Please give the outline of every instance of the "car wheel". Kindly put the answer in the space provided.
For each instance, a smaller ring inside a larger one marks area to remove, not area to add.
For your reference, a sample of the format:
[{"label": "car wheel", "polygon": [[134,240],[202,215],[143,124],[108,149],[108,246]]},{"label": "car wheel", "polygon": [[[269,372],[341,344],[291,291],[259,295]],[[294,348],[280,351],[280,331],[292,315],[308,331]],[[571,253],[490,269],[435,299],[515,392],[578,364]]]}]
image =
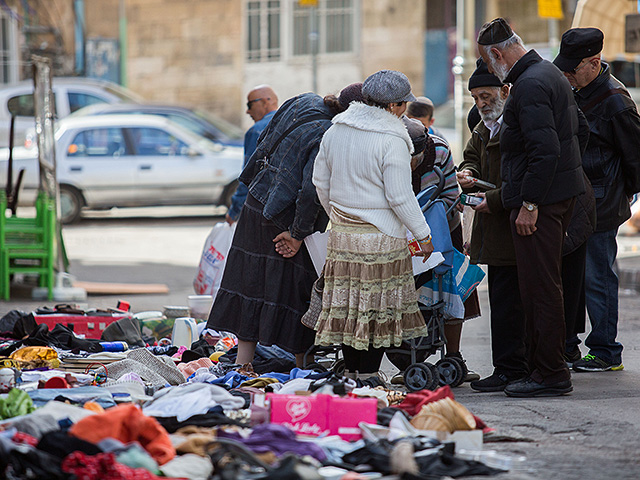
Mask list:
[{"label": "car wheel", "polygon": [[234,181],[227,185],[224,189],[220,197],[219,201],[219,205],[223,205],[230,208],[231,202],[232,196],[233,196],[238,186],[239,182],[238,180],[234,180]]},{"label": "car wheel", "polygon": [[71,224],[77,222],[81,216],[81,211],[84,204],[84,200],[81,193],[73,187],[65,185],[60,185],[60,200],[61,222],[64,224]]}]

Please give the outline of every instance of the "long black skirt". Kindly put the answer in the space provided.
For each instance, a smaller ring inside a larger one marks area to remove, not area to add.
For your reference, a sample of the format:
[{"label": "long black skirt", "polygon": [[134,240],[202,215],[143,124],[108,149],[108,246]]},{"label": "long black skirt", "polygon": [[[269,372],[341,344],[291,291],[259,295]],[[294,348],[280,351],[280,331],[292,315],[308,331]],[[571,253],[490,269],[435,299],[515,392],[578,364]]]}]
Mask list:
[{"label": "long black skirt", "polygon": [[315,332],[301,324],[301,318],[308,308],[313,284],[317,277],[312,261],[304,243],[294,257],[287,259],[276,253],[273,239],[284,230],[262,216],[263,205],[249,194],[239,218],[220,288],[209,316],[207,327],[234,333],[240,340],[260,343],[264,345],[276,345],[292,353],[304,353],[314,342]]}]

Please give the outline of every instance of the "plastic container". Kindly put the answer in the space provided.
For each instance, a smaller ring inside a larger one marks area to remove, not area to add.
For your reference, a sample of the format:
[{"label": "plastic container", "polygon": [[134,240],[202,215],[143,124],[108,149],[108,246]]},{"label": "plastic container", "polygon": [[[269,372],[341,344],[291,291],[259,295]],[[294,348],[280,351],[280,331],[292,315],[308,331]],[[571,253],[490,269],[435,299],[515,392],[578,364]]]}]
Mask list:
[{"label": "plastic container", "polygon": [[213,295],[188,295],[188,303],[191,317],[204,320],[208,319],[211,309],[213,302]]},{"label": "plastic container", "polygon": [[190,348],[192,343],[198,340],[197,325],[195,319],[191,317],[181,317],[175,319],[172,332],[172,344],[175,346],[183,346]]},{"label": "plastic container", "polygon": [[103,348],[103,351],[108,352],[123,352],[129,349],[128,343],[123,341],[115,341],[111,342],[100,342],[100,344]]},{"label": "plastic container", "polygon": [[526,460],[526,456],[513,456],[501,453],[494,450],[467,450],[461,449],[456,451],[455,455],[463,459],[479,461],[487,466],[507,471],[512,470],[523,470],[525,465]]}]

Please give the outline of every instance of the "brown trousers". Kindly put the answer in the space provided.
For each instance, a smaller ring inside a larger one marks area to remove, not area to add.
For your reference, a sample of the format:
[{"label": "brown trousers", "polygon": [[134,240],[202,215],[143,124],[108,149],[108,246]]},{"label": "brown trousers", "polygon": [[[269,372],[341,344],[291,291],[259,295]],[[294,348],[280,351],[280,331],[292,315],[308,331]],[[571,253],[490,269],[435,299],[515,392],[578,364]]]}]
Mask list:
[{"label": "brown trousers", "polygon": [[526,342],[530,376],[536,382],[550,384],[570,379],[570,374],[563,357],[565,346],[565,334],[564,306],[561,271],[563,239],[570,220],[575,202],[575,197],[552,205],[541,205],[538,210],[537,230],[530,236],[519,236],[514,225],[520,209],[512,210],[510,217],[517,264],[519,285],[526,319]]}]

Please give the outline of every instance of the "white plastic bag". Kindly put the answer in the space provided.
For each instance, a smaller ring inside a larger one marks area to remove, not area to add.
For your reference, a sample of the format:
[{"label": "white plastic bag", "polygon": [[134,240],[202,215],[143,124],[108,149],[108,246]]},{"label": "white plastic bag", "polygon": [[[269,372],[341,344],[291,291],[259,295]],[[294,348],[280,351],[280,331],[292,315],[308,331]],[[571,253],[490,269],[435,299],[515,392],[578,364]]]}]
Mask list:
[{"label": "white plastic bag", "polygon": [[221,282],[226,261],[235,231],[237,222],[230,225],[226,222],[219,222],[214,226],[205,243],[195,279],[193,284],[195,292],[200,295],[211,295],[215,298]]}]

